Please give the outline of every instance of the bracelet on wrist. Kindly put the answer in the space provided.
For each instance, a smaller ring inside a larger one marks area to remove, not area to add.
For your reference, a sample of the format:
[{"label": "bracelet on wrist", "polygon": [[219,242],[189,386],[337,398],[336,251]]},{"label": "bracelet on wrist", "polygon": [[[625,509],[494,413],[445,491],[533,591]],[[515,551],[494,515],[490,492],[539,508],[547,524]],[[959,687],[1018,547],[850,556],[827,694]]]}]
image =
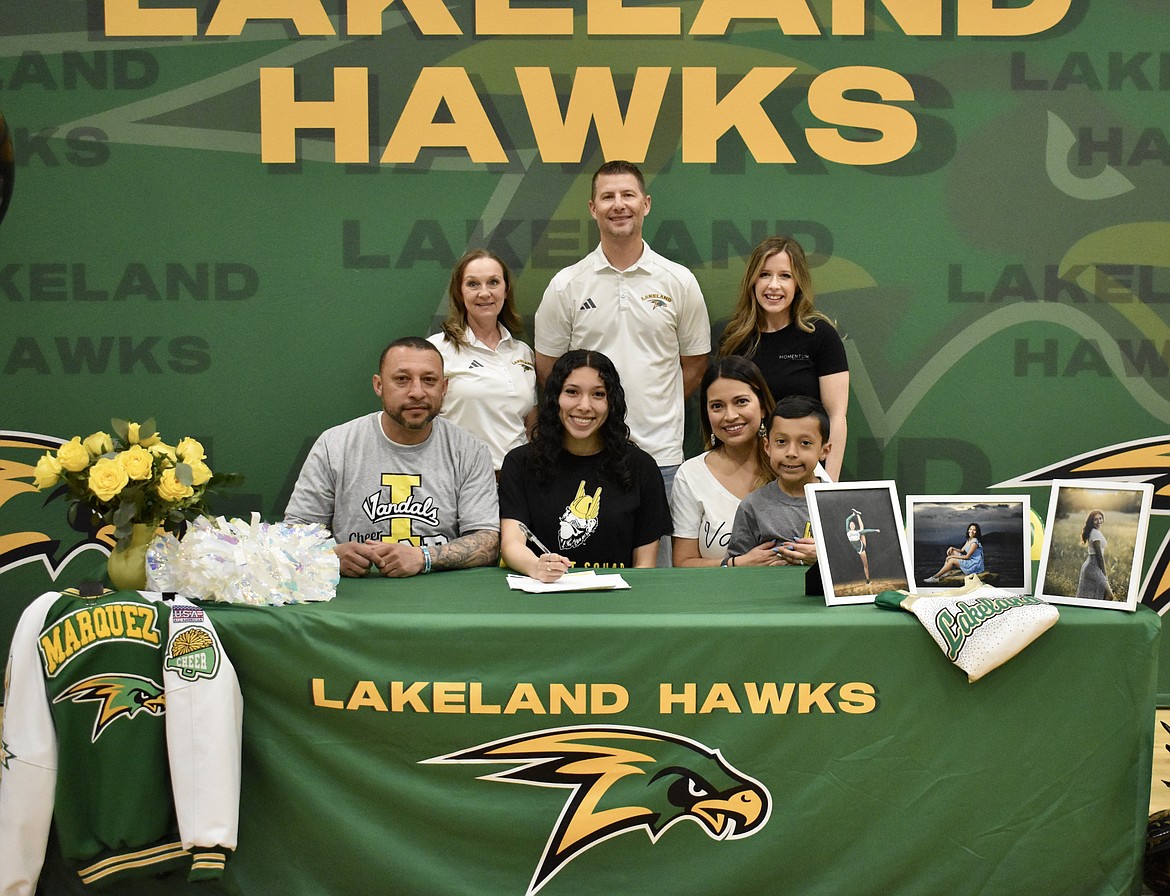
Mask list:
[{"label": "bracelet on wrist", "polygon": [[432,557],[428,546],[424,544],[425,545],[420,545],[424,560],[424,569],[422,570],[422,574],[428,574],[432,568]]}]

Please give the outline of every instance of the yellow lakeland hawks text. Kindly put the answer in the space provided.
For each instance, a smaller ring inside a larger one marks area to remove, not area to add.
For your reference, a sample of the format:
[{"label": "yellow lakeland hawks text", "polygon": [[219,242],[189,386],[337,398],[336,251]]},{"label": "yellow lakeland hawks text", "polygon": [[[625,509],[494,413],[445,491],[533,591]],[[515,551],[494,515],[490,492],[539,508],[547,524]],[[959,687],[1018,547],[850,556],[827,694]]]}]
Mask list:
[{"label": "yellow lakeland hawks text", "polygon": [[62,618],[40,636],[39,646],[46,675],[52,677],[73,657],[94,644],[110,640],[137,641],[156,646],[160,643],[156,607],[135,603],[114,603],[77,610]]},{"label": "yellow lakeland hawks text", "polygon": [[[474,714],[605,715],[621,713],[630,707],[630,694],[624,686],[612,683],[551,683],[539,686],[530,682],[518,682],[508,690],[486,695],[484,682],[392,681],[382,686],[371,680],[360,680],[342,690],[331,689],[324,678],[312,678],[310,684],[313,705],[320,708],[355,711]],[[877,689],[870,683],[747,682],[743,683],[715,683],[702,689],[695,683],[659,683],[659,714],[707,714],[717,712],[758,714],[867,714],[877,709]]]},{"label": "yellow lakeland hawks text", "polygon": [[[406,10],[420,37],[445,37],[464,34],[451,9],[474,6],[476,35],[570,36],[583,25],[588,35],[615,36],[727,35],[736,20],[772,21],[783,34],[805,37],[822,37],[826,30],[818,20],[811,0],[705,0],[686,9],[695,19],[684,29],[682,5],[657,4],[653,9],[640,4],[625,5],[621,0],[589,0],[583,5],[567,1],[512,5],[511,0],[476,0],[471,4],[450,4],[440,0],[346,0],[344,16],[337,16],[347,36],[378,36],[384,32],[383,12],[393,5]],[[287,22],[296,36],[333,36],[339,34],[324,0],[289,0],[280,4],[265,0],[221,0],[209,3],[183,2],[142,4],[139,0],[104,0],[105,35],[112,37],[198,36],[202,22],[205,37],[239,36],[249,21],[277,20]],[[1052,29],[1068,15],[1073,0],[1029,0],[1008,5],[994,0],[888,0],[882,5],[905,35],[942,36],[948,28],[944,8],[954,8],[954,32],[961,36],[1024,36]],[[863,36],[875,20],[867,0],[834,0],[828,11],[828,34],[840,36]]]},{"label": "yellow lakeland hawks text", "polygon": [[[473,164],[509,163],[508,147],[532,141],[545,164],[580,162],[589,151],[588,136],[595,132],[606,157],[645,161],[663,104],[680,107],[682,163],[717,163],[720,137],[735,130],[757,163],[796,164],[796,158],[767,108],[785,102],[768,98],[797,69],[791,66],[753,67],[728,88],[729,75],[711,67],[638,66],[633,72],[599,65],[577,67],[571,76],[540,66],[514,66],[514,92],[525,106],[532,136],[498,135],[493,102],[477,93],[484,79],[460,66],[427,66],[420,70],[385,146],[380,164],[414,164],[424,149],[463,149]],[[840,0],[817,4],[823,24],[813,12],[813,0],[703,0],[685,5],[626,3],[622,0],[553,0],[536,4],[515,0],[484,0],[449,4],[449,0],[346,0],[343,15],[333,16],[322,0],[224,0],[165,4],[143,0],[103,0],[106,37],[204,37],[215,40],[242,34],[248,22],[278,20],[295,37],[336,37],[335,19],[348,37],[383,35],[387,8],[404,15],[419,39],[447,39],[473,31],[475,36],[567,37],[584,30],[587,37],[692,37],[705,42],[732,34],[740,21],[754,22],[800,39],[865,36],[879,19],[872,0]],[[913,112],[895,104],[917,99],[909,78],[875,66],[825,67],[790,105],[806,103],[810,115],[826,126],[804,128],[803,139],[814,155],[835,163],[861,166],[886,164],[908,155],[920,140]],[[370,163],[377,90],[364,66],[336,66],[329,85],[298,83],[292,67],[261,67],[259,73],[261,160],[270,164],[298,163],[299,130],[333,131],[334,163]],[[893,28],[916,37],[941,36],[952,28],[963,37],[1034,35],[1053,29],[1068,15],[1073,0],[1016,0],[1009,8],[994,0],[888,0],[882,4]],[[878,134],[878,139],[854,139],[855,128]]]}]

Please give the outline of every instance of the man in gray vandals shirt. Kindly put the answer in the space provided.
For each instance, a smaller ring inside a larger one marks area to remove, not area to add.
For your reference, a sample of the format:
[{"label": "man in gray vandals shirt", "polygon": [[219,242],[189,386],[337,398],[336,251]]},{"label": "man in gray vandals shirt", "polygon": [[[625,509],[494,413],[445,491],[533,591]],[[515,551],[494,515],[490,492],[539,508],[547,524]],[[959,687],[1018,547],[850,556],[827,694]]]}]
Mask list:
[{"label": "man in gray vandals shirt", "polygon": [[441,355],[430,342],[418,337],[404,337],[391,343],[383,353],[372,385],[382,404],[382,410],[331,428],[318,437],[303,466],[286,509],[287,521],[319,523],[329,527],[336,539],[341,575],[362,576],[372,573],[399,578],[439,570],[496,564],[499,550],[499,518],[496,485],[489,449],[480,439],[438,417],[447,386]]}]

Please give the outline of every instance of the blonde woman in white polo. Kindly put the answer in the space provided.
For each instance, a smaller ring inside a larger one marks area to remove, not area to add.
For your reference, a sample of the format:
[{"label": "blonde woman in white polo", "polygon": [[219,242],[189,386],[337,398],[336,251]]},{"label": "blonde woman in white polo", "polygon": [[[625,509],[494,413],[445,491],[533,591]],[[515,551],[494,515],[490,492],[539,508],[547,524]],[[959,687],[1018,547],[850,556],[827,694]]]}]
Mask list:
[{"label": "blonde woman in white polo", "polygon": [[467,251],[455,267],[449,285],[450,311],[439,332],[427,338],[442,354],[449,385],[440,415],[487,442],[497,475],[507,451],[526,443],[536,409],[536,376],[532,349],[517,338],[523,327],[515,308],[512,279],[506,264],[486,248]]}]

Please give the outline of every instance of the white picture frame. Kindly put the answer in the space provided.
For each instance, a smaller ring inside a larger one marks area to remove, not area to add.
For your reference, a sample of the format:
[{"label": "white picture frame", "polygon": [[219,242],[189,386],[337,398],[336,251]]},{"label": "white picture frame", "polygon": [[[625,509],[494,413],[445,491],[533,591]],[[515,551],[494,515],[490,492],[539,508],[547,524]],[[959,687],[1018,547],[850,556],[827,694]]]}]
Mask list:
[{"label": "white picture frame", "polygon": [[1139,601],[1161,615],[1165,616],[1170,609],[1170,587],[1166,586],[1170,579],[1170,531],[1167,531],[1146,573],[1140,591]]},{"label": "white picture frame", "polygon": [[[905,497],[905,516],[912,575],[917,593],[943,596],[963,584],[970,568],[986,585],[1024,597],[1032,593],[1031,527],[1031,501],[1028,495],[996,495],[913,495]],[[982,563],[962,562],[962,552],[967,546],[973,525],[978,545],[978,557],[972,552],[972,559]],[[950,568],[935,582],[926,581],[946,567]],[[960,551],[954,558],[952,548]]]},{"label": "white picture frame", "polygon": [[879,481],[836,483],[811,483],[805,487],[826,604],[830,606],[871,603],[879,592],[890,590],[913,591],[905,532],[895,482]]},{"label": "white picture frame", "polygon": [[[1136,610],[1140,588],[1141,569],[1153,496],[1152,483],[1079,479],[1053,481],[1038,577],[1038,591],[1043,598],[1053,603],[1129,611]],[[1094,542],[1101,543],[1101,562],[1095,564]],[[1098,512],[1104,517],[1099,523],[1091,524],[1090,520]],[[1106,590],[1102,596],[1102,579]],[[1100,538],[1093,538],[1094,529]]]}]

